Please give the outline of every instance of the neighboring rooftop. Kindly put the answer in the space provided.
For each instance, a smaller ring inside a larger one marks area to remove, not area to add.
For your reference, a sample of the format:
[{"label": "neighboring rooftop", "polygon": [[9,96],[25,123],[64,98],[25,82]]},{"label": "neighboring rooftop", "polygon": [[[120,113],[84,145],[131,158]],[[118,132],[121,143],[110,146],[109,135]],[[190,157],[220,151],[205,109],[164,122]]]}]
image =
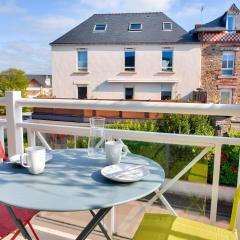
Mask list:
[{"label": "neighboring rooftop", "polygon": [[45,87],[51,87],[52,85],[52,75],[36,74],[27,74],[27,79],[28,77],[29,82],[33,80],[35,80],[40,86]]},{"label": "neighboring rooftop", "polygon": [[[154,44],[161,43],[189,43],[197,41],[180,26],[162,12],[154,12],[150,13],[129,13],[107,14],[95,14],[79,25],[51,43],[51,45],[64,44],[123,44],[150,43]],[[129,24],[141,24],[141,29],[138,31],[129,31]],[[101,25],[106,23],[106,27],[104,31],[94,31],[96,23],[97,24]],[[163,28],[164,23],[171,23],[171,29],[168,28],[167,30]]]},{"label": "neighboring rooftop", "polygon": [[212,21],[202,25],[202,26],[196,29],[195,32],[219,32],[226,31],[226,27],[227,15],[234,15],[236,19],[235,22],[235,29],[236,31],[240,31],[240,11],[236,5],[234,4],[232,4],[230,8],[221,16]]}]

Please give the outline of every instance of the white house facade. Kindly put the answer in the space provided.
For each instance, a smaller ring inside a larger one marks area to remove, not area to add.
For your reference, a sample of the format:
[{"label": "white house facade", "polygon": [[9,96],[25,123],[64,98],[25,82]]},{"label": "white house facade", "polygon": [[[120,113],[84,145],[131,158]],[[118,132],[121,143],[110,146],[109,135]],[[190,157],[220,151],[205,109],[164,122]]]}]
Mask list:
[{"label": "white house facade", "polygon": [[[59,98],[102,99],[125,99],[150,100],[189,99],[193,91],[199,88],[201,73],[201,50],[199,42],[195,41],[189,37],[185,31],[165,15],[162,13],[146,13],[144,14],[97,14],[87,20],[74,29],[52,43],[52,72],[53,78],[52,82],[53,90],[53,95]],[[154,26],[157,21],[159,29],[148,31],[153,24]],[[118,23],[124,20],[125,29]],[[119,25],[119,32],[115,35],[115,30]]]}]

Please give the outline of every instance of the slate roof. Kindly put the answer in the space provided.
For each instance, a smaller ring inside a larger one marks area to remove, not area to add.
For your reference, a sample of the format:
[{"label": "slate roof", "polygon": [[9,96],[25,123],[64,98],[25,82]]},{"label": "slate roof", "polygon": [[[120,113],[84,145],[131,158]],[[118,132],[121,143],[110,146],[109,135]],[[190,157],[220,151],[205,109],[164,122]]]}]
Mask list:
[{"label": "slate roof", "polygon": [[[35,80],[39,85],[45,87],[49,87],[49,89],[52,85],[52,77],[51,75],[35,74],[28,74],[27,77],[29,81],[29,82],[33,80]],[[50,84],[47,83],[46,80],[48,77],[50,80]]]},{"label": "slate roof", "polygon": [[221,16],[212,21],[207,23],[203,25],[199,28],[194,31],[197,32],[221,32],[226,30],[226,15],[228,14],[232,14],[236,16],[236,30],[239,31],[240,31],[240,11],[235,4],[232,4],[230,8]]},{"label": "slate roof", "polygon": [[[130,44],[147,43],[151,44],[160,43],[189,43],[198,41],[191,34],[187,33],[184,29],[171,19],[162,12],[154,12],[150,13],[130,13],[108,14],[95,14],[82,23],[59,38],[51,43],[49,45],[66,44]],[[143,28],[141,32],[132,32],[128,31],[129,23],[141,23]],[[94,32],[93,29],[95,24],[103,24],[103,23],[107,24],[107,28],[105,32]],[[172,22],[173,30],[171,31],[163,31],[162,26],[164,22]]]}]

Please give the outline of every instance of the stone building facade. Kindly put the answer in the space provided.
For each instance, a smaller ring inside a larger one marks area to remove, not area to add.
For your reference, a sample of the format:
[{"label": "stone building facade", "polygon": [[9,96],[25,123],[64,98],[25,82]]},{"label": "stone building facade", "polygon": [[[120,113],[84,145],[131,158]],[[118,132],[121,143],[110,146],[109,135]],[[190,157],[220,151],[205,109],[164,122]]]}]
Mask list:
[{"label": "stone building facade", "polygon": [[[231,103],[240,103],[240,42],[235,44],[231,43],[213,43],[206,42],[202,43],[201,66],[201,86],[207,93],[207,101],[216,103],[221,102],[221,91],[229,90],[231,97]],[[233,51],[235,55],[234,68],[234,74],[231,76],[222,76],[222,57],[224,51]]]},{"label": "stone building facade", "polygon": [[207,101],[217,103],[240,103],[240,11],[234,3],[222,16],[204,25],[197,25],[195,30],[201,43],[201,86],[207,93]]}]

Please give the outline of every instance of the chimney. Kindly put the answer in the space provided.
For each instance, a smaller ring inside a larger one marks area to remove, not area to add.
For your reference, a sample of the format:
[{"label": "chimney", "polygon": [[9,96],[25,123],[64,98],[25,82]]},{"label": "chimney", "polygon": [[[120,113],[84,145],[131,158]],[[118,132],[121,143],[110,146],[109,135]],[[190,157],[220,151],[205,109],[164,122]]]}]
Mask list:
[{"label": "chimney", "polygon": [[195,30],[203,26],[203,24],[195,24]]}]

